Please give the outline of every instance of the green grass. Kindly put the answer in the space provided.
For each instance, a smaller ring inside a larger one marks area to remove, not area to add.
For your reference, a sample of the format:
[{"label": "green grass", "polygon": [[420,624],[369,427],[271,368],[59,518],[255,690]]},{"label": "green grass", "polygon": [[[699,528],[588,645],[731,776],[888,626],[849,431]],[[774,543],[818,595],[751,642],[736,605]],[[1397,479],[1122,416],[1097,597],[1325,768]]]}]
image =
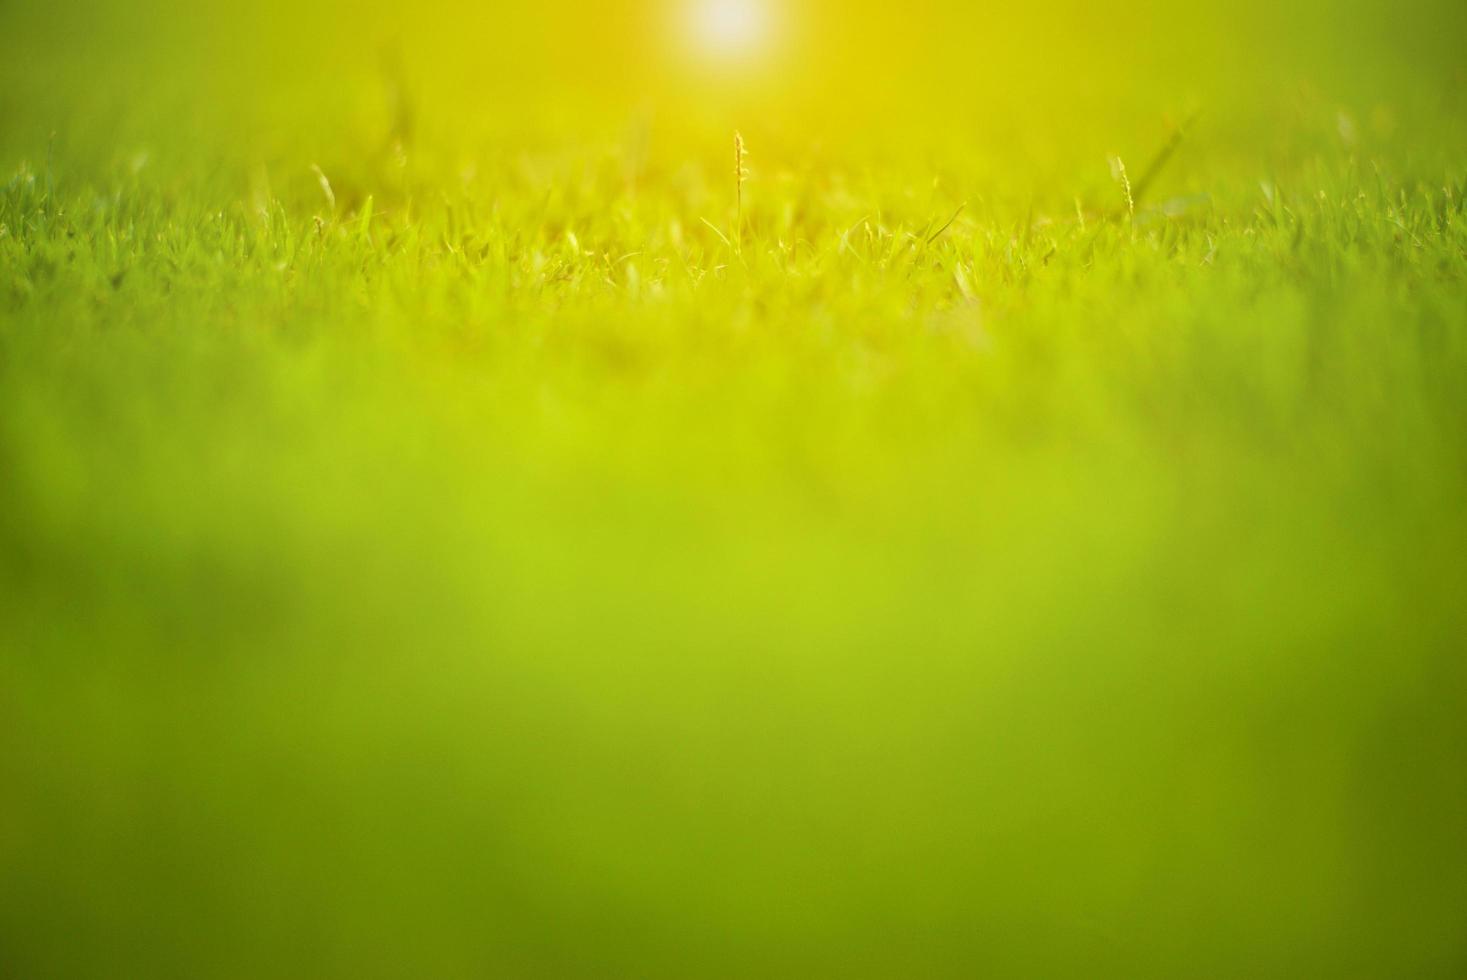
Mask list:
[{"label": "green grass", "polygon": [[[1270,87],[1282,55],[1191,110],[1191,98],[1122,72],[1034,96],[1054,111],[975,109],[987,128],[953,124],[950,99],[852,124],[791,109],[734,118],[708,90],[644,114],[592,110],[569,88],[539,96],[563,115],[496,123],[409,53],[421,86],[375,110],[383,76],[351,40],[328,42],[319,65],[360,64],[361,76],[289,85],[309,64],[228,81],[155,39],[168,78],[104,73],[144,57],[97,26],[48,32],[15,12],[0,145],[0,977],[1460,976],[1467,963],[1467,155],[1467,128],[1434,63],[1381,68],[1356,102],[1342,73],[1307,61],[1323,89]],[[741,198],[730,159],[735,125],[751,148]],[[1110,177],[1107,154],[1125,159],[1129,189]]]}]

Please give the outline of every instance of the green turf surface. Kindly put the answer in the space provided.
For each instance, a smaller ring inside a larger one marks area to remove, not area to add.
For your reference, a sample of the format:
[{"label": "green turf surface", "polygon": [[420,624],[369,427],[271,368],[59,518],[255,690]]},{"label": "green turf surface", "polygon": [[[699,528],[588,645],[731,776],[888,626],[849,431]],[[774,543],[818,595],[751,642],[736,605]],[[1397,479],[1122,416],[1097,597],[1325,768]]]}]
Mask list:
[{"label": "green turf surface", "polygon": [[[661,7],[555,2],[542,9],[123,5],[0,7],[0,959],[2,977],[1460,977],[1467,968],[1467,135],[1456,5],[1321,4],[1291,10],[1058,7],[980,16],[961,4],[814,6],[768,63],[700,72],[636,25]],[[732,156],[735,128],[750,146],[741,216]]]}]

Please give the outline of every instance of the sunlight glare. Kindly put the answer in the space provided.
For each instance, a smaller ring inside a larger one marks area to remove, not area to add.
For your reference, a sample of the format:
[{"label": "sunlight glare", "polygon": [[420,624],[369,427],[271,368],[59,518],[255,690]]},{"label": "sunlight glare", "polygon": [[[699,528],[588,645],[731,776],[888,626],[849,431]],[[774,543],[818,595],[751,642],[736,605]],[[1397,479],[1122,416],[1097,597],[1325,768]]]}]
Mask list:
[{"label": "sunlight glare", "polygon": [[767,29],[767,17],[760,0],[696,0],[693,15],[693,28],[700,46],[708,53],[726,57],[747,55],[753,53],[763,39]]}]

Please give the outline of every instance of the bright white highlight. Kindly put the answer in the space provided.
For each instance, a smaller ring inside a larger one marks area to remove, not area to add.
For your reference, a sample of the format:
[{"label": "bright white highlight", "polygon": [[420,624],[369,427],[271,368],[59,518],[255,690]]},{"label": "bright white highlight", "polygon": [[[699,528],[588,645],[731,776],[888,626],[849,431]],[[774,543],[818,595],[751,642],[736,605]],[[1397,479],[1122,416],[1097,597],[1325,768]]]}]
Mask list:
[{"label": "bright white highlight", "polygon": [[694,0],[692,27],[699,45],[710,53],[723,56],[735,56],[748,55],[758,48],[766,35],[768,27],[766,11],[761,0]]}]

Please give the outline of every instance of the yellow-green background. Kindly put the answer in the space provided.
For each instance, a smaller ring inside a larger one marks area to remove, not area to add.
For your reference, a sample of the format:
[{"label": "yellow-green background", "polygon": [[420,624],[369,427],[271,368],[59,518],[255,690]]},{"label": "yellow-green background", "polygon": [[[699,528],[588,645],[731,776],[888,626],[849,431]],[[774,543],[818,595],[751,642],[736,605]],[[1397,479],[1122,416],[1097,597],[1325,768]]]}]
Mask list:
[{"label": "yellow-green background", "polygon": [[[731,61],[690,45],[677,3],[35,3],[7,0],[0,21],[0,977],[1459,977],[1467,967],[1467,289],[1467,129],[1460,3],[1140,4],[807,3],[781,7],[768,47]],[[742,225],[736,231],[733,131],[750,146]]]}]

